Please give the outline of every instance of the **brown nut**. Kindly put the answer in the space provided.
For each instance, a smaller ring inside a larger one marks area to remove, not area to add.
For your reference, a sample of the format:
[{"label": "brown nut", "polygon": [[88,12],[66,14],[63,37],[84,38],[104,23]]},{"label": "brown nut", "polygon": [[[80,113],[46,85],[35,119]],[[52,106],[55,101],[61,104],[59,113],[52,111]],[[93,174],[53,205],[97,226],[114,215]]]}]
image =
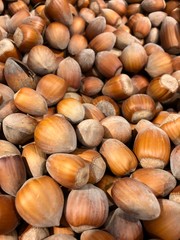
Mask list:
[{"label": "brown nut", "polygon": [[170,141],[167,134],[162,130],[159,128],[152,125],[139,131],[139,132],[135,139],[134,143],[133,150],[137,157],[140,162],[141,166],[145,168],[160,168],[162,169],[168,164],[170,155]]},{"label": "brown nut", "polygon": [[147,56],[145,49],[140,44],[136,43],[133,43],[124,48],[120,57],[121,63],[122,61],[123,67],[124,69],[130,72],[136,73],[143,69],[143,68],[146,64],[148,59]]},{"label": "brown nut", "polygon": [[179,170],[180,162],[180,145],[177,145],[172,151],[170,155],[170,168],[173,175],[176,179],[180,180],[180,174]]},{"label": "brown nut", "polygon": [[26,180],[26,171],[25,166],[19,151],[13,144],[9,142],[4,140],[0,140],[0,150],[1,148],[0,155],[0,169],[1,173],[0,178],[0,185],[2,190],[6,193],[10,195],[15,196],[20,187],[21,187]]},{"label": "brown nut", "polygon": [[27,170],[30,176],[37,177],[42,176],[45,172],[46,174],[46,170],[45,166],[46,162],[46,158],[47,158],[45,153],[35,144],[35,141],[24,146],[23,147],[22,153],[22,157],[24,157],[25,165],[26,163]]},{"label": "brown nut", "polygon": [[126,74],[122,74],[124,73],[120,74],[119,74],[109,79],[104,85],[102,91],[103,95],[105,95],[112,98],[116,100],[123,100],[127,98],[132,95],[134,90],[133,85],[133,84],[130,77]]},{"label": "brown nut", "polygon": [[45,13],[48,18],[52,20],[60,22],[68,26],[70,26],[71,25],[73,20],[73,16],[70,9],[69,3],[65,0],[49,0],[45,2]]},{"label": "brown nut", "polygon": [[105,162],[100,154],[96,150],[90,149],[85,149],[81,148],[83,149],[76,149],[73,153],[79,156],[87,163],[88,163],[89,167],[89,176],[88,183],[90,183],[94,184],[100,181],[104,175],[106,170],[106,166]]},{"label": "brown nut", "polygon": [[108,219],[105,225],[105,230],[110,233],[117,239],[123,239],[123,236],[125,236],[129,239],[134,239],[143,240],[143,229],[142,225],[140,221],[129,214],[125,212],[121,209],[120,208],[116,208],[112,213],[112,214]]},{"label": "brown nut", "polygon": [[40,149],[44,152],[49,154],[54,153],[61,152],[68,153],[73,151],[76,149],[77,141],[75,131],[71,124],[62,116],[57,114],[50,116],[41,120],[37,126],[35,130],[34,135],[35,142]]},{"label": "brown nut", "polygon": [[160,214],[160,207],[159,203],[157,199],[149,187],[148,187],[144,184],[134,179],[126,177],[126,178],[119,179],[113,183],[113,185],[111,191],[112,197],[118,207],[135,218],[143,220],[152,220],[158,218]]},{"label": "brown nut", "polygon": [[174,176],[173,178],[173,175],[167,171],[160,169],[145,168],[141,168],[132,173],[131,176],[132,178],[137,180],[147,185],[157,197],[162,196],[160,197],[164,197],[166,196],[173,190],[176,185],[176,180]]},{"label": "brown nut", "polygon": [[142,119],[152,120],[155,115],[155,111],[156,107],[154,100],[149,96],[145,94],[135,94],[123,101],[122,106],[122,112],[124,117],[129,121],[133,123],[136,123]]},{"label": "brown nut", "polygon": [[57,68],[57,64],[55,55],[47,46],[41,45],[36,45],[38,46],[34,46],[30,51],[28,55],[27,65],[37,74],[41,75],[41,76],[46,74],[54,72]]},{"label": "brown nut", "polygon": [[45,99],[37,92],[33,89],[23,87],[25,88],[21,88],[14,96],[14,102],[17,108],[23,112],[34,116],[42,116],[46,114],[48,109],[48,107]]},{"label": "brown nut", "polygon": [[56,181],[63,186],[67,188],[76,189],[80,188],[85,185],[88,181],[89,177],[89,165],[79,156],[73,154],[69,154],[57,153],[58,154],[53,154],[49,156],[46,163],[46,167],[48,172],[52,177]]},{"label": "brown nut", "polygon": [[36,75],[27,65],[20,61],[14,58],[9,57],[6,61],[5,63],[4,74],[6,81],[9,87],[15,92],[16,92],[22,88],[23,87],[28,87],[34,89],[36,89],[35,88],[37,84],[37,79]]},{"label": "brown nut", "polygon": [[57,22],[53,22],[49,24],[46,29],[45,34],[46,39],[50,46],[56,49],[60,49],[62,50],[67,48],[70,38],[70,34],[68,29],[64,24]]},{"label": "brown nut", "polygon": [[60,63],[57,69],[57,75],[62,78],[67,82],[68,86],[68,90],[76,91],[77,90],[80,88],[81,78],[81,69],[77,61],[75,60],[71,57],[66,57],[68,58],[63,59]]},{"label": "brown nut", "polygon": [[4,118],[2,126],[4,135],[8,141],[14,144],[24,144],[28,141],[33,138],[34,131],[38,122],[33,118],[25,114],[21,113],[13,113]]},{"label": "brown nut", "polygon": [[[178,228],[174,228],[174,227],[180,220],[180,204],[177,203],[166,199],[161,199],[157,200],[159,201],[161,212],[159,217],[153,220],[147,221],[143,221],[143,224],[147,232],[157,238],[171,240],[175,240],[179,238],[180,234],[180,229]],[[168,219],[167,217],[168,215]]]},{"label": "brown nut", "polygon": [[46,101],[48,106],[51,106],[56,104],[63,98],[65,94],[67,89],[67,85],[66,81],[62,78],[54,74],[47,74],[41,78],[38,82],[37,86],[36,87],[36,92],[37,92],[44,97]]},{"label": "brown nut", "polygon": [[116,139],[106,139],[108,140],[104,141],[100,149],[100,152],[105,159],[112,173],[116,175],[117,176],[123,176],[128,174],[135,170],[138,164],[137,158],[136,157],[132,151],[123,143],[120,141]]},{"label": "brown nut", "polygon": [[[78,140],[85,146],[90,148],[98,146],[101,142],[103,138],[104,134],[104,129],[100,122],[99,121],[94,119],[87,119],[82,121],[77,125],[77,127],[76,132]],[[87,133],[88,131],[88,135]]]},{"label": "brown nut", "polygon": [[92,229],[90,230],[85,230],[81,235],[80,240],[91,240],[91,239],[95,240],[99,240],[103,239],[108,240],[115,240],[115,238],[109,233],[105,231],[97,229]]},{"label": "brown nut", "polygon": [[180,122],[180,115],[176,113],[172,113],[168,115],[161,124],[160,127],[161,129],[165,131],[171,140],[175,145],[178,145],[180,142],[180,130],[179,126]]},{"label": "brown nut", "polygon": [[13,39],[15,43],[18,48],[22,53],[26,53],[30,51],[32,47],[36,46],[37,45],[42,45],[43,43],[43,38],[39,31],[37,30],[32,26],[26,24],[22,24],[18,27],[17,27],[13,35]]},{"label": "brown nut", "polygon": [[[59,225],[61,220],[62,212],[64,204],[64,198],[63,193],[60,187],[53,179],[48,176],[43,176],[35,178],[31,178],[25,182],[18,192],[16,196],[15,203],[17,211],[24,220],[31,225],[35,227],[49,227]],[[37,198],[38,195],[38,200]]]},{"label": "brown nut", "polygon": [[80,122],[84,119],[85,114],[85,110],[83,104],[77,100],[72,98],[66,98],[61,100],[60,100],[58,104],[57,105],[57,113],[64,115],[71,123],[76,124]]},{"label": "brown nut", "polygon": [[101,120],[101,123],[104,128],[104,139],[112,138],[124,142],[122,143],[126,143],[131,139],[132,133],[131,127],[128,121],[124,118],[120,116],[109,116]]},{"label": "brown nut", "polygon": [[[79,233],[89,229],[96,228],[97,228],[103,225],[107,218],[109,210],[108,204],[108,200],[106,194],[99,188],[91,184],[87,184],[81,188],[77,190],[71,190],[71,191],[68,196],[65,211],[65,216],[67,221],[71,227],[74,231]],[[79,208],[79,204],[81,204],[81,208]],[[90,212],[89,209],[93,209]]]},{"label": "brown nut", "polygon": [[13,57],[17,59],[20,59],[21,55],[20,57],[20,53],[19,51],[15,45],[12,41],[12,40],[8,38],[5,38],[0,41],[0,62],[6,62],[6,61],[9,57]]}]

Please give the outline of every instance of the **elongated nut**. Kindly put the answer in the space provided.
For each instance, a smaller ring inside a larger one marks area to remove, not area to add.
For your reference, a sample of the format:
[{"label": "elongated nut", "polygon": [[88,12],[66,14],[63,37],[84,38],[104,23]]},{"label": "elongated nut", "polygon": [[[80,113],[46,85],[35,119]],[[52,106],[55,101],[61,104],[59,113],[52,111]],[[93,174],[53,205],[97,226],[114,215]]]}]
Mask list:
[{"label": "elongated nut", "polygon": [[166,50],[164,51],[166,51],[171,54],[179,54],[180,52],[180,44],[179,39],[180,33],[178,27],[178,23],[173,17],[167,16],[166,16],[162,22],[160,30],[160,39],[162,47]]},{"label": "elongated nut", "polygon": [[158,43],[159,37],[159,29],[154,27],[153,29],[152,27],[149,33],[146,38],[146,43],[156,43],[154,44]]},{"label": "elongated nut", "polygon": [[119,238],[119,239],[123,238],[124,234],[128,239],[134,239],[142,240],[143,238],[143,229],[142,225],[140,221],[129,214],[125,212],[121,209],[120,208],[116,208],[112,213],[112,214],[107,221],[105,225],[105,230],[110,233],[117,239]]},{"label": "elongated nut", "polygon": [[0,185],[2,190],[6,193],[10,195],[15,196],[20,187],[21,187],[26,180],[26,171],[25,166],[19,151],[13,144],[9,142],[4,140],[0,140],[0,150],[1,148],[0,155],[0,169],[1,173],[0,178]]},{"label": "elongated nut", "polygon": [[36,92],[37,92],[44,97],[46,101],[48,106],[52,106],[58,103],[64,96],[66,92],[67,88],[67,82],[62,78],[54,74],[48,74],[44,76],[38,81],[38,83],[36,87]]},{"label": "elongated nut", "polygon": [[109,116],[100,121],[104,128],[104,138],[106,139],[111,138],[116,139],[123,142],[124,143],[128,142],[131,139],[132,133],[131,127],[128,121],[124,118],[120,116]]},{"label": "elongated nut", "polygon": [[28,167],[28,172],[30,176],[37,177],[41,176],[45,173],[46,173],[45,165],[46,161],[46,154],[33,142],[28,144],[24,146],[23,145],[22,155],[25,159],[25,162]]},{"label": "elongated nut", "polygon": [[99,16],[95,18],[94,18],[88,25],[86,29],[86,30],[85,34],[89,41],[90,40],[91,40],[96,36],[104,32],[106,25],[106,21],[104,17],[103,16]]},{"label": "elongated nut", "polygon": [[80,88],[81,78],[81,69],[77,61],[75,60],[71,57],[66,57],[68,58],[63,59],[60,63],[57,70],[57,75],[62,78],[67,82],[68,86],[68,90],[75,91],[76,91]]},{"label": "elongated nut", "polygon": [[154,117],[155,113],[155,108],[156,108],[154,100],[149,96],[145,94],[135,94],[131,96],[124,101],[123,100],[122,107],[122,112],[124,117],[129,121],[133,123],[137,123],[139,120],[144,119],[150,120]]},{"label": "elongated nut", "polygon": [[[62,212],[64,204],[64,198],[63,193],[60,187],[53,179],[48,176],[43,176],[35,178],[31,178],[25,182],[18,192],[16,196],[15,203],[17,211],[24,220],[31,225],[35,227],[49,227],[59,225],[61,220]],[[38,200],[37,198],[38,195]]]},{"label": "elongated nut", "polygon": [[133,94],[133,85],[130,77],[126,74],[119,74],[109,79],[104,85],[102,91],[103,94],[112,98],[116,100],[122,100],[127,98]]},{"label": "elongated nut", "polygon": [[130,72],[136,73],[140,71],[146,65],[148,57],[147,59],[147,57],[146,50],[145,52],[144,47],[137,43],[133,43],[124,48],[120,57],[120,59],[123,65],[124,69]]},{"label": "elongated nut", "polygon": [[[89,229],[97,228],[103,225],[107,218],[109,210],[108,204],[108,200],[106,194],[99,188],[91,184],[87,184],[81,188],[77,190],[71,190],[71,191],[68,196],[65,211],[65,216],[67,221],[70,225],[71,227],[74,231],[79,233]],[[81,204],[81,208],[79,208],[79,204]],[[90,208],[93,211],[89,211]]]},{"label": "elongated nut", "polygon": [[178,82],[175,78],[168,74],[164,74],[151,80],[148,86],[147,90],[147,94],[157,101],[164,102],[168,100],[173,96],[176,91],[177,93],[178,87],[179,87]]},{"label": "elongated nut", "polygon": [[117,176],[123,176],[127,174],[128,174],[136,169],[138,162],[135,155],[134,154],[125,144],[120,141],[116,139],[107,139],[102,145],[100,149],[100,152],[106,160],[107,164],[112,172],[114,174]]},{"label": "elongated nut", "polygon": [[6,61],[5,63],[4,74],[6,81],[8,85],[12,90],[16,92],[22,88],[23,87],[28,87],[34,89],[36,89],[35,88],[37,84],[37,78],[35,73],[25,64],[21,61],[18,60],[14,58],[9,57]]},{"label": "elongated nut", "polygon": [[47,113],[48,108],[47,104],[45,100],[39,93],[34,90],[30,88],[21,88],[14,96],[14,102],[17,108],[21,110],[22,112],[27,113],[34,116],[41,116]]},{"label": "elongated nut", "polygon": [[1,221],[0,228],[0,234],[7,234],[14,230],[18,225],[20,221],[20,219],[15,207],[15,198],[11,196],[2,194],[0,194],[0,213],[1,211],[0,218],[0,223]]},{"label": "elongated nut", "polygon": [[33,118],[23,113],[13,113],[4,118],[2,126],[4,135],[8,141],[14,144],[24,144],[28,141],[33,138],[34,131],[38,122]]},{"label": "elongated nut", "polygon": [[167,134],[159,128],[154,126],[149,126],[149,128],[141,129],[143,130],[139,132],[135,139],[134,143],[133,150],[137,157],[140,162],[141,166],[144,168],[158,168],[162,169],[168,164],[170,155],[170,141]]},{"label": "elongated nut", "polygon": [[106,165],[105,162],[102,157],[96,150],[90,149],[76,149],[74,153],[75,154],[79,156],[83,159],[85,160],[85,162],[89,164],[89,176],[88,183],[90,183],[94,184],[100,181],[104,175],[106,169]]},{"label": "elongated nut", "polygon": [[48,18],[53,20],[56,21],[57,21],[66,25],[69,26],[72,24],[73,18],[70,8],[69,3],[65,0],[46,0],[45,5],[45,13]]},{"label": "elongated nut", "polygon": [[34,132],[34,136],[35,142],[40,149],[44,152],[49,154],[54,153],[61,152],[68,153],[74,151],[76,148],[77,142],[76,135],[74,129],[70,123],[62,116],[57,114],[55,114],[40,121],[36,128]]},{"label": "elongated nut", "polygon": [[[81,121],[77,126],[77,127],[76,131],[78,140],[85,146],[90,147],[94,147],[98,146],[101,142],[103,138],[104,134],[104,129],[102,125],[100,124],[98,120],[92,119],[88,119]],[[89,134],[86,133],[88,132]]]},{"label": "elongated nut", "polygon": [[89,165],[80,157],[73,154],[69,154],[57,153],[58,154],[53,154],[49,156],[46,163],[46,167],[48,172],[58,183],[67,188],[75,189],[80,188],[85,185],[88,181],[89,177]]},{"label": "elongated nut", "polygon": [[174,176],[170,173],[166,171],[161,169],[143,168],[141,169],[139,169],[132,173],[131,177],[147,185],[157,197],[162,196],[160,197],[164,197],[166,196],[173,190],[176,185],[176,180]]},{"label": "elongated nut", "polygon": [[[177,203],[166,199],[160,199],[157,201],[159,201],[161,212],[159,217],[153,220],[147,221],[143,221],[143,224],[147,232],[153,235],[154,237],[162,239],[173,240],[171,239],[175,240],[179,238],[180,234],[180,229],[178,228],[174,228],[174,227],[180,220],[180,204]],[[167,217],[168,215],[168,219]]]},{"label": "elongated nut", "polygon": [[148,187],[144,184],[136,180],[131,178],[125,177],[114,182],[111,191],[112,197],[118,207],[119,207],[124,211],[134,217],[138,219],[145,220],[152,220],[158,218],[160,214],[160,207],[159,203],[157,199],[149,187]]}]

